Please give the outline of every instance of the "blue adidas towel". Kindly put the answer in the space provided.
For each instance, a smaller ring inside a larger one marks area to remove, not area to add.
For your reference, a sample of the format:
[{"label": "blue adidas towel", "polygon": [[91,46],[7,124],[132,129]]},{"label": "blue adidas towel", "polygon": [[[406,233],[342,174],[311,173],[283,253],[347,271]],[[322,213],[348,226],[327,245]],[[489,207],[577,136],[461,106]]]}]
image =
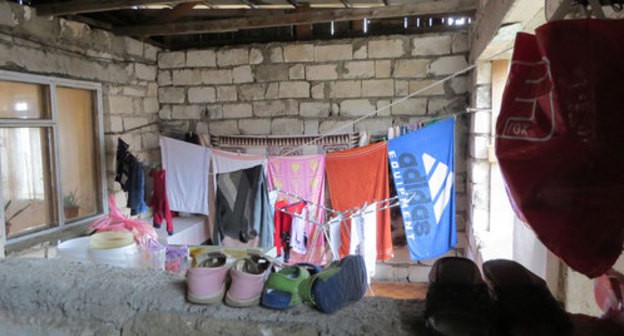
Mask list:
[{"label": "blue adidas towel", "polygon": [[433,124],[424,128],[388,141],[389,158],[396,188],[401,205],[401,213],[403,218],[411,260],[430,259],[444,254],[457,244],[457,239],[455,218],[454,175],[454,119],[450,118]]}]

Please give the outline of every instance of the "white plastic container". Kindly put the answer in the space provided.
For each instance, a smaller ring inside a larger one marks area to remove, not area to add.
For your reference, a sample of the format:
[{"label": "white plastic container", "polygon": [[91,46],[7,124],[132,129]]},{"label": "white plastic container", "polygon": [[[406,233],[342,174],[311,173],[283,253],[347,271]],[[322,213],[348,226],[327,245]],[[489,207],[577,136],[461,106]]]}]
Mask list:
[{"label": "white plastic container", "polygon": [[132,233],[128,232],[99,232],[90,236],[88,255],[92,262],[99,264],[106,264],[119,267],[130,268],[139,266],[139,250],[133,239]]},{"label": "white plastic container", "polygon": [[57,254],[59,258],[66,260],[82,262],[90,262],[88,253],[89,245],[89,237],[80,237],[67,240],[57,245]]}]

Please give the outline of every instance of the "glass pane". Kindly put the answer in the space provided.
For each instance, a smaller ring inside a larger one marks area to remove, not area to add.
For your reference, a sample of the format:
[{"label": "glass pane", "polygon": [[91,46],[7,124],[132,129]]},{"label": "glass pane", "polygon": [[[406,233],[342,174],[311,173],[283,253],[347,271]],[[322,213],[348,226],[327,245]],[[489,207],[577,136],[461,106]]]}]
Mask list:
[{"label": "glass pane", "polygon": [[57,114],[59,137],[59,159],[61,174],[61,184],[63,192],[63,203],[65,218],[69,221],[98,213],[100,209],[100,191],[99,187],[96,161],[98,157],[96,149],[95,132],[94,92],[88,90],[57,87]]},{"label": "glass pane", "polygon": [[33,231],[47,228],[58,223],[54,203],[54,198],[52,190],[52,173],[49,168],[50,164],[49,149],[51,145],[50,138],[50,130],[45,128],[0,128],[0,157],[5,214],[5,222],[8,238]]},{"label": "glass pane", "polygon": [[0,118],[35,119],[50,119],[49,98],[49,90],[47,85],[20,83],[4,81],[0,81]]}]

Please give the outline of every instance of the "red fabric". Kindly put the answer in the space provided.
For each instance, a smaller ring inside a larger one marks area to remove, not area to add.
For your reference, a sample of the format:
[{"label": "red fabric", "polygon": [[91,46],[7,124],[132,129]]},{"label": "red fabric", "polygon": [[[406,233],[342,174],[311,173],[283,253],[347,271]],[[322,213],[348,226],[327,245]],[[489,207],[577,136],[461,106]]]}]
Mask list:
[{"label": "red fabric", "polygon": [[167,223],[167,232],[172,234],[174,230],[173,226],[172,217],[169,206],[169,203],[166,194],[166,177],[165,170],[161,169],[153,169],[149,174],[153,179],[153,192],[150,203],[153,208],[153,221],[154,225],[160,227],[164,218]]},{"label": "red fabric", "polygon": [[306,205],[305,202],[300,202],[290,205],[287,200],[278,201],[275,205],[275,209],[274,220],[275,224],[274,231],[274,244],[277,251],[277,255],[281,255],[281,248],[290,248],[287,246],[288,242],[282,240],[283,233],[290,235],[292,224],[293,216],[288,213],[283,212],[277,209],[283,209],[291,213],[300,214],[302,210]]},{"label": "red fabric", "polygon": [[622,42],[623,20],[557,20],[536,29],[536,35],[518,34],[508,80],[496,128],[496,152],[511,200],[518,216],[530,225],[543,243],[572,268],[590,277],[596,277],[608,270],[622,252],[624,240],[624,214],[621,203],[624,198],[624,139],[621,129],[624,125],[624,46]]},{"label": "red fabric", "polygon": [[[386,143],[379,143],[363,147],[326,154],[326,171],[332,206],[337,211],[349,210],[389,198],[388,156]],[[386,260],[393,257],[393,252],[391,236],[391,228],[390,211],[388,209],[377,212],[377,260]],[[350,221],[346,221],[345,225],[341,225],[341,244],[339,252],[341,257],[348,256],[350,240],[349,236],[350,226]]]}]

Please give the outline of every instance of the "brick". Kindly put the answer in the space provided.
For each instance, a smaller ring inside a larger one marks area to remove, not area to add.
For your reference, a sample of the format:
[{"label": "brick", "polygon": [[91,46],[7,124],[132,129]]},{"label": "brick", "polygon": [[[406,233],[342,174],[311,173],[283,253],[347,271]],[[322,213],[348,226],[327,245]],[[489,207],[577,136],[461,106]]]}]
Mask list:
[{"label": "brick", "polygon": [[481,111],[475,113],[471,115],[471,130],[470,128],[471,133],[482,134],[489,134],[491,130],[491,112],[487,111]]},{"label": "brick", "polygon": [[265,98],[266,84],[247,84],[243,85],[240,85],[238,89],[238,96],[239,100],[244,101],[257,100],[261,100]]},{"label": "brick", "polygon": [[153,113],[158,113],[158,112],[160,108],[159,103],[157,98],[153,97],[149,98],[147,98],[143,99],[143,112],[152,114]]},{"label": "brick", "polygon": [[395,95],[398,96],[405,96],[409,94],[409,82],[405,80],[396,80],[395,83]]},{"label": "brick", "polygon": [[425,115],[427,112],[427,98],[411,98],[395,105],[391,109],[391,115],[405,115],[409,116],[411,115],[415,116],[416,115]]},{"label": "brick", "polygon": [[275,47],[270,50],[270,59],[271,63],[280,63],[284,62],[284,59],[282,49],[281,47]]},{"label": "brick", "polygon": [[252,104],[224,104],[223,107],[223,115],[225,119],[234,118],[247,118],[252,117],[253,113],[252,112]]},{"label": "brick", "polygon": [[294,45],[287,45],[283,47],[283,52],[284,62],[310,62],[314,61],[314,46],[311,44],[296,44]]},{"label": "brick", "polygon": [[464,53],[470,51],[469,44],[468,40],[469,42],[468,34],[464,33],[455,33],[452,37],[452,42],[451,51],[453,54],[458,53]]},{"label": "brick", "polygon": [[368,58],[395,58],[402,57],[405,53],[403,41],[399,39],[391,39],[387,40],[368,41]]},{"label": "brick", "polygon": [[318,132],[321,134],[325,134],[332,131],[337,130],[335,129],[340,128],[340,132],[353,132],[354,128],[352,123],[348,120],[340,121],[342,120],[325,120],[320,123]]},{"label": "brick", "polygon": [[331,45],[327,45],[315,46],[314,51],[314,60],[317,62],[323,62],[334,61],[349,60],[353,59],[353,48],[352,44],[344,44],[340,45],[335,44]]},{"label": "brick", "polygon": [[465,76],[461,76],[463,77],[456,77],[452,79],[448,82],[448,84],[452,91],[456,94],[463,94],[468,92],[469,88],[468,78]]},{"label": "brick", "polygon": [[245,66],[241,66],[233,68],[232,72],[233,78],[233,82],[236,83],[246,83],[253,82],[254,80],[251,69],[252,68],[248,65],[243,65]]},{"label": "brick", "polygon": [[194,69],[193,70],[189,69],[185,69],[183,70],[176,70],[172,71],[172,77],[173,85],[198,85],[202,83],[202,71]]},{"label": "brick", "polygon": [[110,116],[104,118],[108,122],[104,124],[108,127],[104,128],[109,132],[115,132],[115,133],[123,131],[123,118],[119,116],[113,116],[109,115]]},{"label": "brick", "polygon": [[283,64],[262,64],[254,67],[254,77],[257,82],[278,81],[284,80],[288,80],[289,76],[289,65]]},{"label": "brick", "polygon": [[306,66],[306,80],[331,80],[339,78],[338,77],[335,63],[330,65],[314,65]]},{"label": "brick", "polygon": [[394,80],[390,79],[385,79],[383,80],[366,80],[362,81],[362,97],[379,97],[394,96]]},{"label": "brick", "polygon": [[303,121],[298,119],[290,118],[283,118],[279,119],[273,119],[271,125],[271,134],[280,135],[297,135],[303,133]]},{"label": "brick", "polygon": [[201,106],[195,105],[176,105],[172,107],[172,119],[200,119],[202,114]]},{"label": "brick", "polygon": [[304,134],[307,135],[315,135],[320,133],[318,133],[319,125],[319,121],[317,120],[304,120]]},{"label": "brick", "polygon": [[235,86],[218,86],[217,89],[217,99],[219,102],[236,101],[237,99],[237,87]]},{"label": "brick", "polygon": [[436,76],[453,74],[458,71],[467,68],[468,64],[464,55],[458,56],[452,56],[442,57],[432,62],[429,67],[429,73],[430,73]]},{"label": "brick", "polygon": [[216,101],[216,93],[214,87],[192,87],[188,89],[188,99],[189,103],[211,103]]},{"label": "brick", "polygon": [[141,80],[152,81],[156,80],[156,66],[141,64],[143,63],[136,63],[135,68],[135,73],[137,78]]},{"label": "brick", "polygon": [[344,117],[348,117],[361,116],[371,113],[377,109],[368,99],[358,99],[356,100],[346,100],[340,103],[340,115]]},{"label": "brick", "polygon": [[305,66],[301,64],[296,64],[298,65],[291,66],[289,69],[289,79],[292,80],[305,79]]},{"label": "brick", "polygon": [[264,57],[261,49],[256,48],[252,48],[250,51],[249,56],[249,63],[253,65],[260,64],[264,61]]},{"label": "brick", "polygon": [[132,103],[132,98],[125,96],[108,96],[108,103],[110,114],[133,114]]},{"label": "brick", "polygon": [[[426,87],[432,84],[438,82],[435,80],[414,80],[409,82],[409,93],[413,93]],[[418,95],[441,95],[445,94],[444,83],[440,83],[422,92]]]},{"label": "brick", "polygon": [[275,82],[273,83],[269,83],[266,90],[265,95],[265,99],[275,99],[279,98],[279,83]]},{"label": "brick", "polygon": [[335,81],[329,83],[329,96],[332,98],[346,98],[361,97],[361,82],[356,80],[352,80],[350,81]]},{"label": "brick", "polygon": [[313,86],[311,90],[312,98],[317,99],[324,99],[325,97],[325,83],[318,83]]},{"label": "brick", "polygon": [[390,116],[391,114],[391,107],[389,107],[390,101],[386,100],[378,100],[377,103],[376,110],[378,111],[375,116]]},{"label": "brick", "polygon": [[210,105],[206,105],[205,109],[204,116],[211,120],[214,120],[223,119],[223,106],[219,104],[212,104]]},{"label": "brick", "polygon": [[486,109],[491,108],[492,99],[491,96],[491,86],[489,85],[485,85],[483,86],[478,86],[477,85],[475,95],[476,93],[476,100],[475,107],[478,108],[484,108]]},{"label": "brick", "polygon": [[149,83],[147,86],[146,95],[149,97],[157,97],[158,89],[158,84],[156,83]]},{"label": "brick", "polygon": [[232,70],[204,70],[201,72],[202,84],[231,84],[233,81],[232,74]]},{"label": "brick", "polygon": [[412,39],[412,48],[411,55],[416,56],[446,55],[451,53],[451,36],[447,34],[441,35],[438,34],[434,35],[424,35],[416,37]]},{"label": "brick", "polygon": [[289,82],[280,82],[279,87],[279,98],[310,98],[310,85],[308,82],[298,81],[291,81]]},{"label": "brick", "polygon": [[445,112],[448,113],[455,110],[457,108],[461,108],[465,105],[466,101],[458,97],[455,97],[460,99],[433,98],[428,98],[428,106],[427,110],[429,114],[436,114]]},{"label": "brick", "polygon": [[390,77],[391,73],[391,61],[387,60],[382,60],[384,61],[375,61],[375,76],[378,78],[385,78]]},{"label": "brick", "polygon": [[234,48],[232,49],[224,49],[218,50],[216,54],[217,58],[217,65],[220,67],[224,67],[238,65],[244,65],[249,64],[249,50],[246,48]]},{"label": "brick", "polygon": [[166,87],[162,88],[159,88],[159,95],[158,93],[160,103],[184,103],[185,99],[185,92],[184,88],[172,87]]},{"label": "brick", "polygon": [[165,106],[161,106],[161,108],[158,114],[159,118],[162,120],[164,120],[171,119],[172,115],[171,106],[167,105],[163,105]]},{"label": "brick", "polygon": [[181,68],[185,66],[185,52],[162,52],[158,54],[158,66],[160,69],[177,68]]},{"label": "brick", "polygon": [[476,71],[477,75],[476,84],[479,85],[486,84],[490,84],[492,81],[492,63],[490,62],[479,62],[477,65]]},{"label": "brick", "polygon": [[353,55],[353,59],[367,59],[368,57],[368,52],[367,45],[365,44],[355,48]]},{"label": "brick", "polygon": [[353,62],[346,62],[344,66],[345,67],[345,71],[343,75],[344,78],[347,79],[370,78],[375,77],[375,61],[355,61]]},{"label": "brick", "polygon": [[358,122],[355,126],[355,131],[359,132],[361,131],[365,131],[372,135],[378,136],[387,134],[388,128],[392,126],[392,118],[369,118]]},{"label": "brick", "polygon": [[149,123],[149,118],[143,117],[124,117],[123,120],[124,129],[127,130],[131,129],[145,125]]},{"label": "brick", "polygon": [[[128,54],[132,56],[143,57],[143,42],[128,37],[124,37],[123,40],[125,44],[125,49]],[[74,22],[69,21],[65,21],[66,24],[71,25],[81,25],[78,29],[84,31],[89,28],[85,24]]]},{"label": "brick", "polygon": [[215,51],[211,50],[190,50],[186,52],[186,67],[216,67],[216,55]]},{"label": "brick", "polygon": [[286,115],[285,110],[285,102],[282,100],[273,100],[269,101],[257,102],[253,104],[253,115],[256,117],[269,117],[282,116]]},{"label": "brick", "polygon": [[147,43],[144,43],[144,57],[148,60],[153,62],[157,61],[157,55],[160,49]]},{"label": "brick", "polygon": [[212,121],[208,124],[209,132],[215,135],[235,135],[239,134],[239,132],[237,124],[237,120],[220,120],[216,121]]},{"label": "brick", "polygon": [[393,78],[423,78],[427,76],[428,68],[430,61],[422,59],[416,60],[400,60],[396,61],[393,73]]},{"label": "brick", "polygon": [[266,135],[271,134],[271,119],[242,119],[238,121],[238,127],[241,134],[248,135]]},{"label": "brick", "polygon": [[171,71],[165,71],[159,71],[158,74],[158,81],[157,79],[158,85],[163,86],[172,85],[173,82],[172,81]]},{"label": "brick", "polygon": [[122,92],[123,95],[139,97],[143,97],[146,96],[146,90],[144,87],[140,87],[126,86],[128,87],[123,87]]},{"label": "brick", "polygon": [[300,115],[304,117],[328,117],[330,113],[330,109],[331,107],[329,103],[309,102],[302,102],[300,105]]}]

